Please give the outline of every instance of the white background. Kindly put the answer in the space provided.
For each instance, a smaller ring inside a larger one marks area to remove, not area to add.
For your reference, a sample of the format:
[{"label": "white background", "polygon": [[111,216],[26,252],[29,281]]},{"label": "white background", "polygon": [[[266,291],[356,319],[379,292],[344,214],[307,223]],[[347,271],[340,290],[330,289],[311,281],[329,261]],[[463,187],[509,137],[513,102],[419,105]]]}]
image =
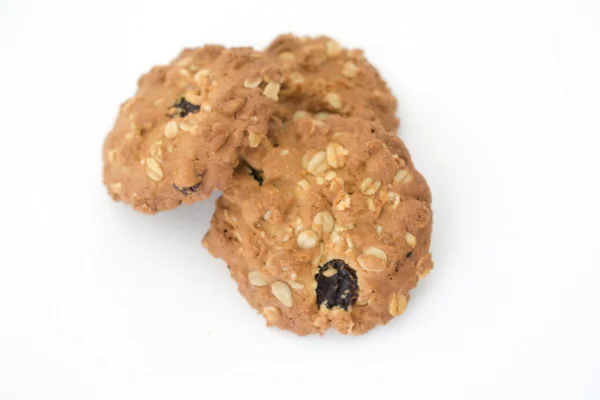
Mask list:
[{"label": "white background", "polygon": [[[0,399],[261,399],[600,399],[600,160],[600,6],[598,1],[462,1],[207,1],[85,2],[0,0],[0,168],[2,179],[0,206]],[[277,34],[290,31],[299,34],[329,34],[346,46],[363,48],[390,84],[399,101],[400,134],[410,148],[418,168],[428,178],[434,197],[434,270],[415,292],[405,315],[359,338],[333,334],[303,338],[267,327],[239,295],[222,261],[212,259],[200,244],[209,222],[214,199],[149,218],[110,200],[101,182],[101,146],[122,101],[134,93],[136,78],[154,64],[169,62],[182,47],[214,43],[263,47]]]}]

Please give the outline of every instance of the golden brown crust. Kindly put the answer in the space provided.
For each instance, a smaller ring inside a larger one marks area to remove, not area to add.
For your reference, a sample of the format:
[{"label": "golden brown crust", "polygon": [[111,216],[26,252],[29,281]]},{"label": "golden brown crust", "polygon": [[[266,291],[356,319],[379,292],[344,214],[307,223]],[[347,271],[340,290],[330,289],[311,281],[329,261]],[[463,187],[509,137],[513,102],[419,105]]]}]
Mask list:
[{"label": "golden brown crust", "polygon": [[[218,201],[210,229],[203,242],[212,254],[226,260],[241,292],[252,306],[264,315],[268,323],[300,334],[321,333],[331,326],[343,333],[361,334],[403,312],[409,297],[409,292],[432,267],[429,251],[431,227],[431,195],[425,180],[414,168],[409,154],[400,139],[389,133],[378,123],[361,119],[333,116],[317,123],[307,116],[287,125],[274,138],[277,145],[267,152],[262,162],[262,186],[256,178],[259,173],[242,164],[236,171],[234,178]],[[344,288],[342,293],[327,292],[336,273]]]},{"label": "golden brown crust", "polygon": [[321,36],[313,38],[299,37],[287,34],[278,36],[265,50],[283,70],[284,81],[281,88],[280,101],[284,109],[284,114],[289,120],[297,112],[307,112],[315,114],[317,118],[322,118],[331,113],[347,116],[352,116],[374,121],[379,120],[387,131],[396,132],[399,122],[396,116],[396,100],[387,85],[378,72],[365,58],[361,50],[344,49],[339,43],[329,37]]},{"label": "golden brown crust", "polygon": [[175,208],[181,203],[191,203],[207,198],[214,189],[223,189],[229,181],[238,162],[241,148],[254,146],[265,136],[270,125],[277,122],[277,98],[281,76],[280,68],[261,53],[248,48],[226,49],[220,46],[206,46],[198,49],[185,49],[170,65],[155,67],[139,79],[137,94],[122,105],[114,127],[107,137],[104,147],[104,181],[114,199],[132,204],[135,209],[147,213]]}]

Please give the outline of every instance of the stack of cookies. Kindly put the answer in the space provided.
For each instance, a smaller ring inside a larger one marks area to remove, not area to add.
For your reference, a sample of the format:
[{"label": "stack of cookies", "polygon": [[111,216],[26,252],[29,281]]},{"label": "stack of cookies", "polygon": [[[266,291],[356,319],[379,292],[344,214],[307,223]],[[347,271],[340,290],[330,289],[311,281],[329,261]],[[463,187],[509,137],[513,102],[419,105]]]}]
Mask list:
[{"label": "stack of cookies", "polygon": [[395,115],[396,101],[383,79],[359,50],[348,50],[327,37],[303,38],[283,34],[262,52],[247,48],[225,48],[217,45],[185,50],[169,65],[154,67],[138,81],[138,93],[122,105],[114,127],[104,143],[104,181],[113,199],[131,204],[138,211],[150,214],[207,199],[214,189],[222,192],[203,245],[215,256],[224,260],[244,297],[271,324],[298,334],[321,333],[332,327],[345,334],[361,334],[403,313],[409,300],[411,290],[434,266],[429,251],[432,222],[430,191],[424,178],[416,171],[406,147],[396,134],[399,122]]}]

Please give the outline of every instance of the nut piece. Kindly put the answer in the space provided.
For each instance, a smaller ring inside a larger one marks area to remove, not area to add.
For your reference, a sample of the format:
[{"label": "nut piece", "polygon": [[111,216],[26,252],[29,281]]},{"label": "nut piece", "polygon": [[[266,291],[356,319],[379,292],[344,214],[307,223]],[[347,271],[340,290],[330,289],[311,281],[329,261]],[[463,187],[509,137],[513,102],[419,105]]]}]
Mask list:
[{"label": "nut piece", "polygon": [[378,235],[381,235],[383,232],[383,226],[379,224],[377,224],[376,227],[376,231]]},{"label": "nut piece", "polygon": [[303,156],[302,161],[302,165],[304,169],[307,169],[309,160],[309,154],[308,152]]},{"label": "nut piece", "polygon": [[381,181],[375,181],[370,177],[366,177],[362,182],[360,188],[362,193],[369,196],[374,195],[380,187],[381,185]]},{"label": "nut piece", "polygon": [[408,300],[405,295],[400,292],[393,292],[390,298],[388,309],[389,313],[393,316],[398,316],[402,314],[406,309]]},{"label": "nut piece", "polygon": [[340,242],[342,238],[341,237],[339,233],[335,231],[333,231],[330,236],[329,240],[334,244],[336,244]]},{"label": "nut piece", "polygon": [[299,186],[305,191],[309,191],[311,187],[311,184],[305,179],[301,179],[303,180],[298,181],[298,186]]},{"label": "nut piece", "polygon": [[179,128],[184,131],[190,132],[194,131],[197,127],[197,126],[184,121],[181,121],[179,124]]},{"label": "nut piece", "polygon": [[407,231],[406,231],[405,235],[405,239],[409,246],[414,249],[416,247],[417,243],[417,239],[414,235]]},{"label": "nut piece", "polygon": [[120,194],[122,189],[122,184],[119,182],[114,182],[116,183],[111,183],[109,186],[110,191],[116,194]]},{"label": "nut piece", "polygon": [[387,262],[388,258],[386,253],[382,250],[376,247],[369,247],[365,249],[364,248],[363,252],[365,255],[369,255],[374,256],[386,262]]},{"label": "nut piece", "polygon": [[339,177],[335,177],[331,182],[329,188],[331,191],[336,192],[340,190],[344,191],[345,189],[345,182]]},{"label": "nut piece", "polygon": [[206,69],[201,69],[197,71],[194,76],[194,80],[198,82],[198,83],[202,83],[203,80],[210,75],[210,70]]},{"label": "nut piece", "polygon": [[346,228],[341,224],[337,222],[334,225],[334,231],[337,232],[342,232],[346,231]]},{"label": "nut piece", "polygon": [[[377,256],[373,255],[365,254],[359,255],[357,259],[358,264],[365,270],[371,272],[380,272],[384,270],[387,266],[387,262],[386,262]],[[387,260],[387,255],[386,258]]]},{"label": "nut piece", "polygon": [[420,258],[417,264],[416,268],[417,274],[420,279],[422,279],[430,272],[433,267],[433,263],[431,254],[430,253]]},{"label": "nut piece", "polygon": [[329,212],[325,211],[316,214],[313,220],[313,225],[317,228],[321,229],[325,233],[329,233],[333,230],[334,221],[332,216]]},{"label": "nut piece", "polygon": [[314,113],[314,118],[318,120],[324,120],[331,116],[331,114],[327,112],[319,112],[315,114]]},{"label": "nut piece", "polygon": [[334,108],[334,109],[339,110],[342,108],[343,104],[342,100],[339,94],[333,92],[329,92],[325,95],[325,99],[330,106]]},{"label": "nut piece", "polygon": [[358,72],[358,68],[355,63],[351,61],[348,61],[343,65],[342,70],[342,75],[349,78],[354,78],[357,76]]},{"label": "nut piece", "polygon": [[388,202],[392,204],[394,206],[391,208],[395,209],[399,206],[400,200],[400,196],[396,193],[392,191],[390,191],[389,193],[388,191],[387,198]]},{"label": "nut piece", "polygon": [[259,271],[252,271],[248,273],[248,277],[250,284],[254,286],[261,287],[266,286],[268,283],[265,278],[263,274]]},{"label": "nut piece", "polygon": [[246,78],[244,81],[244,87],[247,88],[256,88],[262,83],[262,79],[260,76],[253,79],[249,78]]},{"label": "nut piece", "polygon": [[313,156],[307,163],[307,171],[313,175],[318,175],[327,171],[328,167],[327,162],[327,153],[324,151],[320,151]]},{"label": "nut piece", "polygon": [[280,316],[280,312],[277,308],[268,306],[263,308],[261,313],[265,318],[266,319],[269,326],[274,324],[279,318]]},{"label": "nut piece", "polygon": [[192,104],[196,105],[200,105],[202,102],[202,96],[199,95],[191,91],[188,91],[184,96],[186,101],[187,101]]},{"label": "nut piece", "polygon": [[280,281],[276,281],[271,284],[271,290],[273,294],[284,306],[288,307],[292,307],[292,294],[290,289],[288,285]]},{"label": "nut piece", "polygon": [[163,143],[162,140],[159,140],[155,142],[150,146],[150,155],[156,159],[160,159],[162,156],[162,147],[161,147]]},{"label": "nut piece", "polygon": [[340,54],[344,49],[338,42],[334,40],[331,40],[326,43],[326,52],[329,57],[334,57]]},{"label": "nut piece", "polygon": [[110,149],[107,154],[109,162],[111,163],[115,163],[117,159],[118,150],[116,149]]},{"label": "nut piece", "polygon": [[280,88],[280,84],[278,83],[273,82],[269,82],[266,86],[263,91],[263,95],[268,98],[275,101],[278,101],[278,95]]},{"label": "nut piece", "polygon": [[339,272],[336,269],[332,268],[326,270],[322,273],[325,277],[329,278],[337,274]]},{"label": "nut piece", "polygon": [[375,201],[371,198],[367,198],[367,204],[369,211],[374,212],[376,211],[376,206]]},{"label": "nut piece", "polygon": [[408,169],[401,169],[399,170],[398,170],[393,180],[397,183],[408,183],[412,181],[413,180],[413,176]]},{"label": "nut piece", "polygon": [[297,237],[297,244],[299,248],[304,249],[310,249],[315,247],[318,241],[318,235],[314,231],[310,230],[305,230],[300,233]]},{"label": "nut piece", "polygon": [[177,124],[177,122],[172,120],[168,122],[165,126],[164,134],[166,138],[171,139],[172,139],[178,134],[179,128]]},{"label": "nut piece", "polygon": [[352,237],[346,237],[346,243],[348,248],[350,249],[354,249],[354,243],[351,238]]},{"label": "nut piece", "polygon": [[183,68],[180,68],[178,71],[181,75],[187,78],[191,77],[190,76],[190,72],[187,70]]},{"label": "nut piece", "polygon": [[297,219],[291,224],[290,230],[293,226],[294,232],[296,234],[298,234],[303,228],[302,223],[302,219],[299,217],[295,218]]},{"label": "nut piece", "polygon": [[146,173],[149,178],[157,182],[161,181],[163,179],[164,175],[162,170],[158,162],[153,158],[146,158],[145,162],[146,166]]},{"label": "nut piece", "polygon": [[233,231],[232,234],[236,240],[240,243],[244,242],[243,241],[241,236],[239,232],[237,231]]},{"label": "nut piece", "polygon": [[340,211],[343,211],[351,207],[351,198],[349,195],[345,195],[336,205],[336,209]]},{"label": "nut piece", "polygon": [[347,158],[348,150],[340,144],[336,142],[330,142],[327,147],[327,161],[331,167],[336,168],[341,168],[345,165]]},{"label": "nut piece", "polygon": [[254,132],[250,132],[249,135],[249,143],[251,148],[255,148],[259,146],[263,138],[263,136],[258,134]]},{"label": "nut piece", "polygon": [[397,183],[401,183],[406,176],[408,175],[409,171],[405,169],[399,169],[395,175],[394,180]]}]

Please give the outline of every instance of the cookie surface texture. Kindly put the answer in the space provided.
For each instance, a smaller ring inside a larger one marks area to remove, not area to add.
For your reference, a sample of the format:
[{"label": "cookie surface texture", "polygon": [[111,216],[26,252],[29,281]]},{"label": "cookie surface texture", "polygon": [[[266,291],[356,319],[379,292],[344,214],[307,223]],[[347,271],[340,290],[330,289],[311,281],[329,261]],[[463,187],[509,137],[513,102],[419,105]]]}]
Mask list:
[{"label": "cookie surface texture", "polygon": [[377,122],[356,118],[333,116],[317,123],[308,116],[287,124],[275,139],[275,146],[265,155],[261,171],[240,164],[231,183],[217,202],[217,208],[203,243],[211,253],[228,264],[241,293],[253,307],[264,316],[268,324],[300,334],[321,333],[331,327],[345,334],[360,334],[403,313],[410,298],[410,292],[433,266],[429,250],[432,221],[430,191],[425,180],[416,170],[402,141]]},{"label": "cookie surface texture", "polygon": [[175,208],[182,203],[190,204],[209,197],[212,191],[223,189],[230,180],[242,149],[256,147],[266,135],[270,124],[277,124],[277,103],[282,75],[279,67],[262,53],[248,48],[226,49],[220,46],[206,46],[198,49],[186,49],[169,65],[155,67],[139,79],[137,93],[122,105],[113,129],[106,138],[103,151],[104,167],[104,181],[113,199],[131,204],[135,209],[149,214]]},{"label": "cookie surface texture", "polygon": [[280,35],[265,50],[283,70],[284,79],[282,84],[280,96],[281,102],[288,119],[309,113],[319,120],[325,118],[330,114],[358,117],[381,122],[388,131],[396,132],[399,122],[396,116],[396,100],[377,70],[366,60],[362,51],[346,49],[333,39],[323,36],[313,38],[299,37],[291,35]]}]

